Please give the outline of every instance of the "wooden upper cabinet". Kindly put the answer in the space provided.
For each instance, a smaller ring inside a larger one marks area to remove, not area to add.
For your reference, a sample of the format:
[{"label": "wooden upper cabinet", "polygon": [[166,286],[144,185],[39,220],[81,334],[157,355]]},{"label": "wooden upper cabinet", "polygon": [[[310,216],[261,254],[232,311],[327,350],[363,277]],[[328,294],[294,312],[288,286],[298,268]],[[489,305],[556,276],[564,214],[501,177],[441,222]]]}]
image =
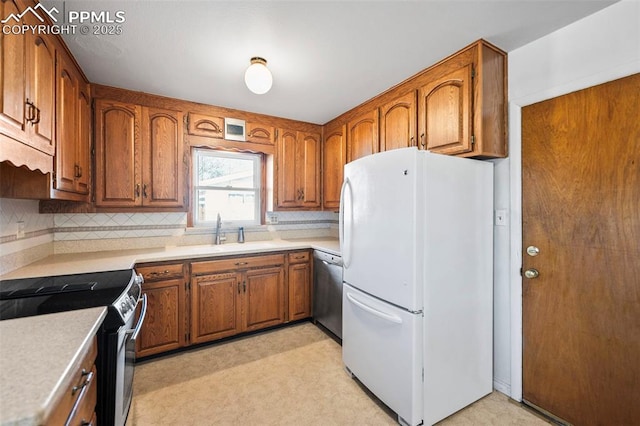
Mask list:
[{"label": "wooden upper cabinet", "polygon": [[320,183],[321,138],[319,134],[314,133],[300,132],[299,137],[299,151],[297,159],[300,162],[298,179],[299,185],[302,189],[301,200],[302,207],[314,209],[319,208],[321,204]]},{"label": "wooden upper cabinet", "polygon": [[29,81],[28,100],[35,107],[35,119],[31,120],[30,124],[33,146],[47,153],[53,153],[55,146],[54,132],[55,98],[55,51],[53,39],[38,35],[29,35],[27,39],[27,63],[31,73]]},{"label": "wooden upper cabinet", "polygon": [[416,145],[416,119],[417,115],[416,108],[416,91],[414,90],[389,102],[380,107],[380,151],[386,151],[399,148],[404,148]]},{"label": "wooden upper cabinet", "polygon": [[96,157],[95,190],[96,206],[103,207],[133,207],[141,204],[141,185],[140,154],[141,146],[140,137],[141,106],[113,101],[98,99],[95,103],[95,143]]},{"label": "wooden upper cabinet", "polygon": [[418,110],[418,121],[419,147],[425,149],[444,154],[481,158],[507,157],[506,72],[506,53],[483,40],[479,40],[466,48],[428,69],[420,78]]},{"label": "wooden upper cabinet", "polygon": [[323,186],[323,208],[329,210],[335,210],[339,208],[344,165],[346,164],[347,145],[346,142],[346,125],[339,125],[325,128],[325,137],[323,145],[323,164],[322,168]]},{"label": "wooden upper cabinet", "polygon": [[[18,166],[26,165],[29,169],[39,169],[45,173],[53,171],[52,157],[55,149],[55,55],[54,36],[33,34],[27,31],[24,35],[0,34],[0,135],[7,138],[0,155],[1,161],[8,160]],[[2,17],[23,12],[23,5],[11,0],[0,2]],[[25,24],[36,25],[40,23],[30,13],[23,17]]]},{"label": "wooden upper cabinet", "polygon": [[224,118],[195,113],[188,113],[188,122],[187,131],[189,135],[202,136],[211,138],[222,139],[224,138]]},{"label": "wooden upper cabinet", "polygon": [[88,84],[84,81],[72,60],[64,53],[58,52],[56,71],[57,78],[56,113],[56,131],[55,170],[51,197],[55,199],[64,199],[78,201],[88,201],[89,196],[91,172],[90,168],[91,120],[91,97]]},{"label": "wooden upper cabinet", "polygon": [[181,207],[185,205],[184,197],[183,128],[183,113],[175,111],[148,107],[114,101],[98,99],[95,107],[96,161],[96,207]]},{"label": "wooden upper cabinet", "polygon": [[142,199],[142,205],[152,207],[181,207],[184,203],[183,131],[183,113],[169,110],[147,107],[143,107],[142,112]]},{"label": "wooden upper cabinet", "polygon": [[[10,136],[25,131],[28,123],[26,112],[27,108],[26,101],[28,96],[27,89],[28,77],[25,73],[26,67],[26,53],[27,37],[0,33],[0,42],[2,64],[1,65],[1,86],[0,120],[2,120],[2,132]],[[12,1],[4,1],[0,6],[2,16],[17,15],[23,11]]]},{"label": "wooden upper cabinet", "polygon": [[468,64],[428,83],[420,88],[421,113],[420,118],[420,148],[444,154],[458,154],[470,152],[473,148],[471,136],[472,122],[472,76],[473,68],[472,64]]},{"label": "wooden upper cabinet", "polygon": [[276,149],[276,182],[275,204],[277,208],[288,209],[316,209],[320,207],[320,155],[321,151],[319,134],[280,129]]},{"label": "wooden upper cabinet", "polygon": [[275,144],[275,127],[264,124],[256,123],[248,121],[246,123],[246,141],[255,143],[271,145]]},{"label": "wooden upper cabinet", "polygon": [[379,151],[378,131],[378,110],[377,108],[372,111],[361,115],[353,119],[348,122],[348,134],[347,145],[348,149],[347,162],[350,162],[367,155],[375,153]]}]

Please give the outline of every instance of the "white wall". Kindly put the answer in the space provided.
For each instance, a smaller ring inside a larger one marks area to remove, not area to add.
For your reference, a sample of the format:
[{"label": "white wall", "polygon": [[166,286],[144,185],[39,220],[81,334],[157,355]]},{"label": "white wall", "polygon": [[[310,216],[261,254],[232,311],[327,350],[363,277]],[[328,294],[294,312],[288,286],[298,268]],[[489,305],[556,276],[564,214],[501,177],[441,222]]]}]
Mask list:
[{"label": "white wall", "polygon": [[[496,206],[508,198],[510,211],[508,232],[501,232],[496,228],[496,254],[495,296],[494,386],[517,400],[522,400],[522,283],[519,271],[521,264],[522,217],[521,212],[521,140],[520,107],[640,72],[640,0],[624,0],[601,11],[509,53],[509,159],[496,161]],[[509,262],[508,272],[502,262]]]}]

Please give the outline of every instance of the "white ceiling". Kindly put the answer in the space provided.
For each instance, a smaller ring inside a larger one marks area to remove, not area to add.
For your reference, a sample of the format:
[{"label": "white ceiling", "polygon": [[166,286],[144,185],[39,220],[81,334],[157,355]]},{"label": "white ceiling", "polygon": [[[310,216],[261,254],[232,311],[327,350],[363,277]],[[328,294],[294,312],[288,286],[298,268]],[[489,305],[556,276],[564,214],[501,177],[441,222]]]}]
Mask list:
[{"label": "white ceiling", "polygon": [[[405,79],[476,40],[483,38],[508,52],[610,5],[614,0],[523,1],[519,0],[429,1],[166,1],[159,0],[114,1],[42,0],[43,4],[68,11],[125,11],[121,35],[65,35],[65,41],[91,82],[210,104],[322,124]],[[252,55],[266,58],[274,80],[272,90],[264,95],[254,95],[244,86],[243,77]]]}]

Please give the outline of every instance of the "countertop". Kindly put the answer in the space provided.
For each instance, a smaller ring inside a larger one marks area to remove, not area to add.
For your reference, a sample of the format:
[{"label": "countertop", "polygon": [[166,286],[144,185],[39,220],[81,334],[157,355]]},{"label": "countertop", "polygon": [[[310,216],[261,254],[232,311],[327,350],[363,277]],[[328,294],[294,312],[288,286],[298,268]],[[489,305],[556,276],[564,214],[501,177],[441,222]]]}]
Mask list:
[{"label": "countertop", "polygon": [[179,260],[192,260],[209,257],[271,252],[287,250],[306,249],[315,249],[324,251],[340,256],[339,240],[330,238],[304,239],[274,240],[241,243],[233,243],[217,245],[199,245],[127,250],[64,254],[55,254],[8,273],[0,277],[1,280],[11,279],[48,276],[130,269],[136,264],[140,263]]},{"label": "countertop", "polygon": [[106,314],[106,308],[101,307],[0,321],[0,425],[41,425],[59,400],[72,379],[72,372],[78,369],[92,342]]}]

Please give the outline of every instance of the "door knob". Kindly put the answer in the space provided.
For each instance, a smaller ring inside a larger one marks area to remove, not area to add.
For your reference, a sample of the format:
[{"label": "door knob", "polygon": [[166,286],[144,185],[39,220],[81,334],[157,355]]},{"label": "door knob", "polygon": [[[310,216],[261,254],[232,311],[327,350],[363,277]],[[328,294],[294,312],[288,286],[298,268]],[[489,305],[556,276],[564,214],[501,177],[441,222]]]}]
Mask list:
[{"label": "door knob", "polygon": [[540,251],[538,247],[534,246],[528,246],[526,250],[526,251],[528,255],[533,257],[538,255]]},{"label": "door knob", "polygon": [[539,271],[533,268],[530,268],[524,272],[524,276],[529,279],[533,279],[538,277],[539,275]]}]

